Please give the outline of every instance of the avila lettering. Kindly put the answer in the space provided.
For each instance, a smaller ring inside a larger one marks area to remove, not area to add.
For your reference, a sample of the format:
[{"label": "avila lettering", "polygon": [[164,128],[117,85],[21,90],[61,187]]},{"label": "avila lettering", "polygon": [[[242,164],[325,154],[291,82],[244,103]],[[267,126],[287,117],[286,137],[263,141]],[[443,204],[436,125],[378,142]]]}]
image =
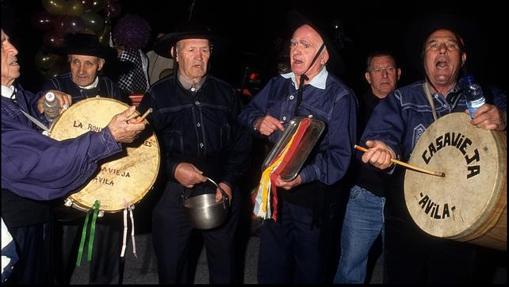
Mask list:
[{"label": "avila lettering", "polygon": [[419,200],[419,204],[425,213],[431,217],[431,218],[438,219],[444,219],[450,217],[450,210],[453,211],[455,210],[455,205],[450,208],[448,203],[444,203],[441,208],[441,205],[434,202],[431,199],[428,195],[424,195],[420,192],[421,200]]}]

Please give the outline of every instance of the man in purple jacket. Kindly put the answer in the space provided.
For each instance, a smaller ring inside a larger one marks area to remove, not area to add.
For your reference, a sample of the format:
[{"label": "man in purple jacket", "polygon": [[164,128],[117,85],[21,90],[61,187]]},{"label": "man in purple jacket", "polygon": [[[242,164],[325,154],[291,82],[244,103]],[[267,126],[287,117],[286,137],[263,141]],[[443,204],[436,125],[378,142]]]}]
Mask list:
[{"label": "man in purple jacket", "polygon": [[122,143],[131,143],[145,127],[144,122],[136,119],[128,122],[127,118],[134,112],[134,107],[114,116],[106,128],[98,132],[88,132],[76,138],[59,142],[41,134],[26,114],[36,115],[34,101],[40,99],[14,82],[20,75],[20,69],[17,59],[18,52],[2,29],[1,34],[1,153],[1,174],[2,204],[1,215],[15,241],[19,259],[7,283],[27,284],[45,283],[46,269],[44,247],[46,243],[45,225],[50,219],[49,207],[45,201],[65,196],[86,182],[96,171],[98,161],[122,151]]}]

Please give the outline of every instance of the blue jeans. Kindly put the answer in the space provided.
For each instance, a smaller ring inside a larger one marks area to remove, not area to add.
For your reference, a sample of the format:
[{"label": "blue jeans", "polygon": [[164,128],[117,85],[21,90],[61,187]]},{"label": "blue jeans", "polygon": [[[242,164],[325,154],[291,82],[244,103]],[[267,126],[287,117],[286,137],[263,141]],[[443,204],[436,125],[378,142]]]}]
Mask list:
[{"label": "blue jeans", "polygon": [[341,233],[341,252],[338,266],[334,280],[334,284],[349,284],[354,283],[359,284],[363,284],[366,276],[366,271],[369,252],[374,242],[381,232],[383,238],[384,217],[384,210],[385,198],[377,196],[362,187],[355,185],[350,191],[350,196],[348,201],[343,225]]}]

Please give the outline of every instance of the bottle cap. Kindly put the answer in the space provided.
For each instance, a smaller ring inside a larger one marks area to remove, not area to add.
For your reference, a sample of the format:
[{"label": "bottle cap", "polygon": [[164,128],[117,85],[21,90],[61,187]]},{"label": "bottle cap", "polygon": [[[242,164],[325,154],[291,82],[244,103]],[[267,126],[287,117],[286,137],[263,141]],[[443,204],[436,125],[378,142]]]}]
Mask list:
[{"label": "bottle cap", "polygon": [[50,102],[54,101],[55,100],[55,96],[53,92],[49,92],[45,94],[45,99]]}]

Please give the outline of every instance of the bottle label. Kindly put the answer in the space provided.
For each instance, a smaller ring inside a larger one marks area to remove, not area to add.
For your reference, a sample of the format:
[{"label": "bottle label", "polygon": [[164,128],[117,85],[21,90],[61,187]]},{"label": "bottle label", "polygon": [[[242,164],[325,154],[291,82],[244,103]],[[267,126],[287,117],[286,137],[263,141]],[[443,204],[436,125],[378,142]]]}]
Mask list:
[{"label": "bottle label", "polygon": [[473,119],[478,108],[482,106],[485,102],[485,98],[483,97],[476,100],[471,101],[467,101],[467,106],[470,117]]}]

